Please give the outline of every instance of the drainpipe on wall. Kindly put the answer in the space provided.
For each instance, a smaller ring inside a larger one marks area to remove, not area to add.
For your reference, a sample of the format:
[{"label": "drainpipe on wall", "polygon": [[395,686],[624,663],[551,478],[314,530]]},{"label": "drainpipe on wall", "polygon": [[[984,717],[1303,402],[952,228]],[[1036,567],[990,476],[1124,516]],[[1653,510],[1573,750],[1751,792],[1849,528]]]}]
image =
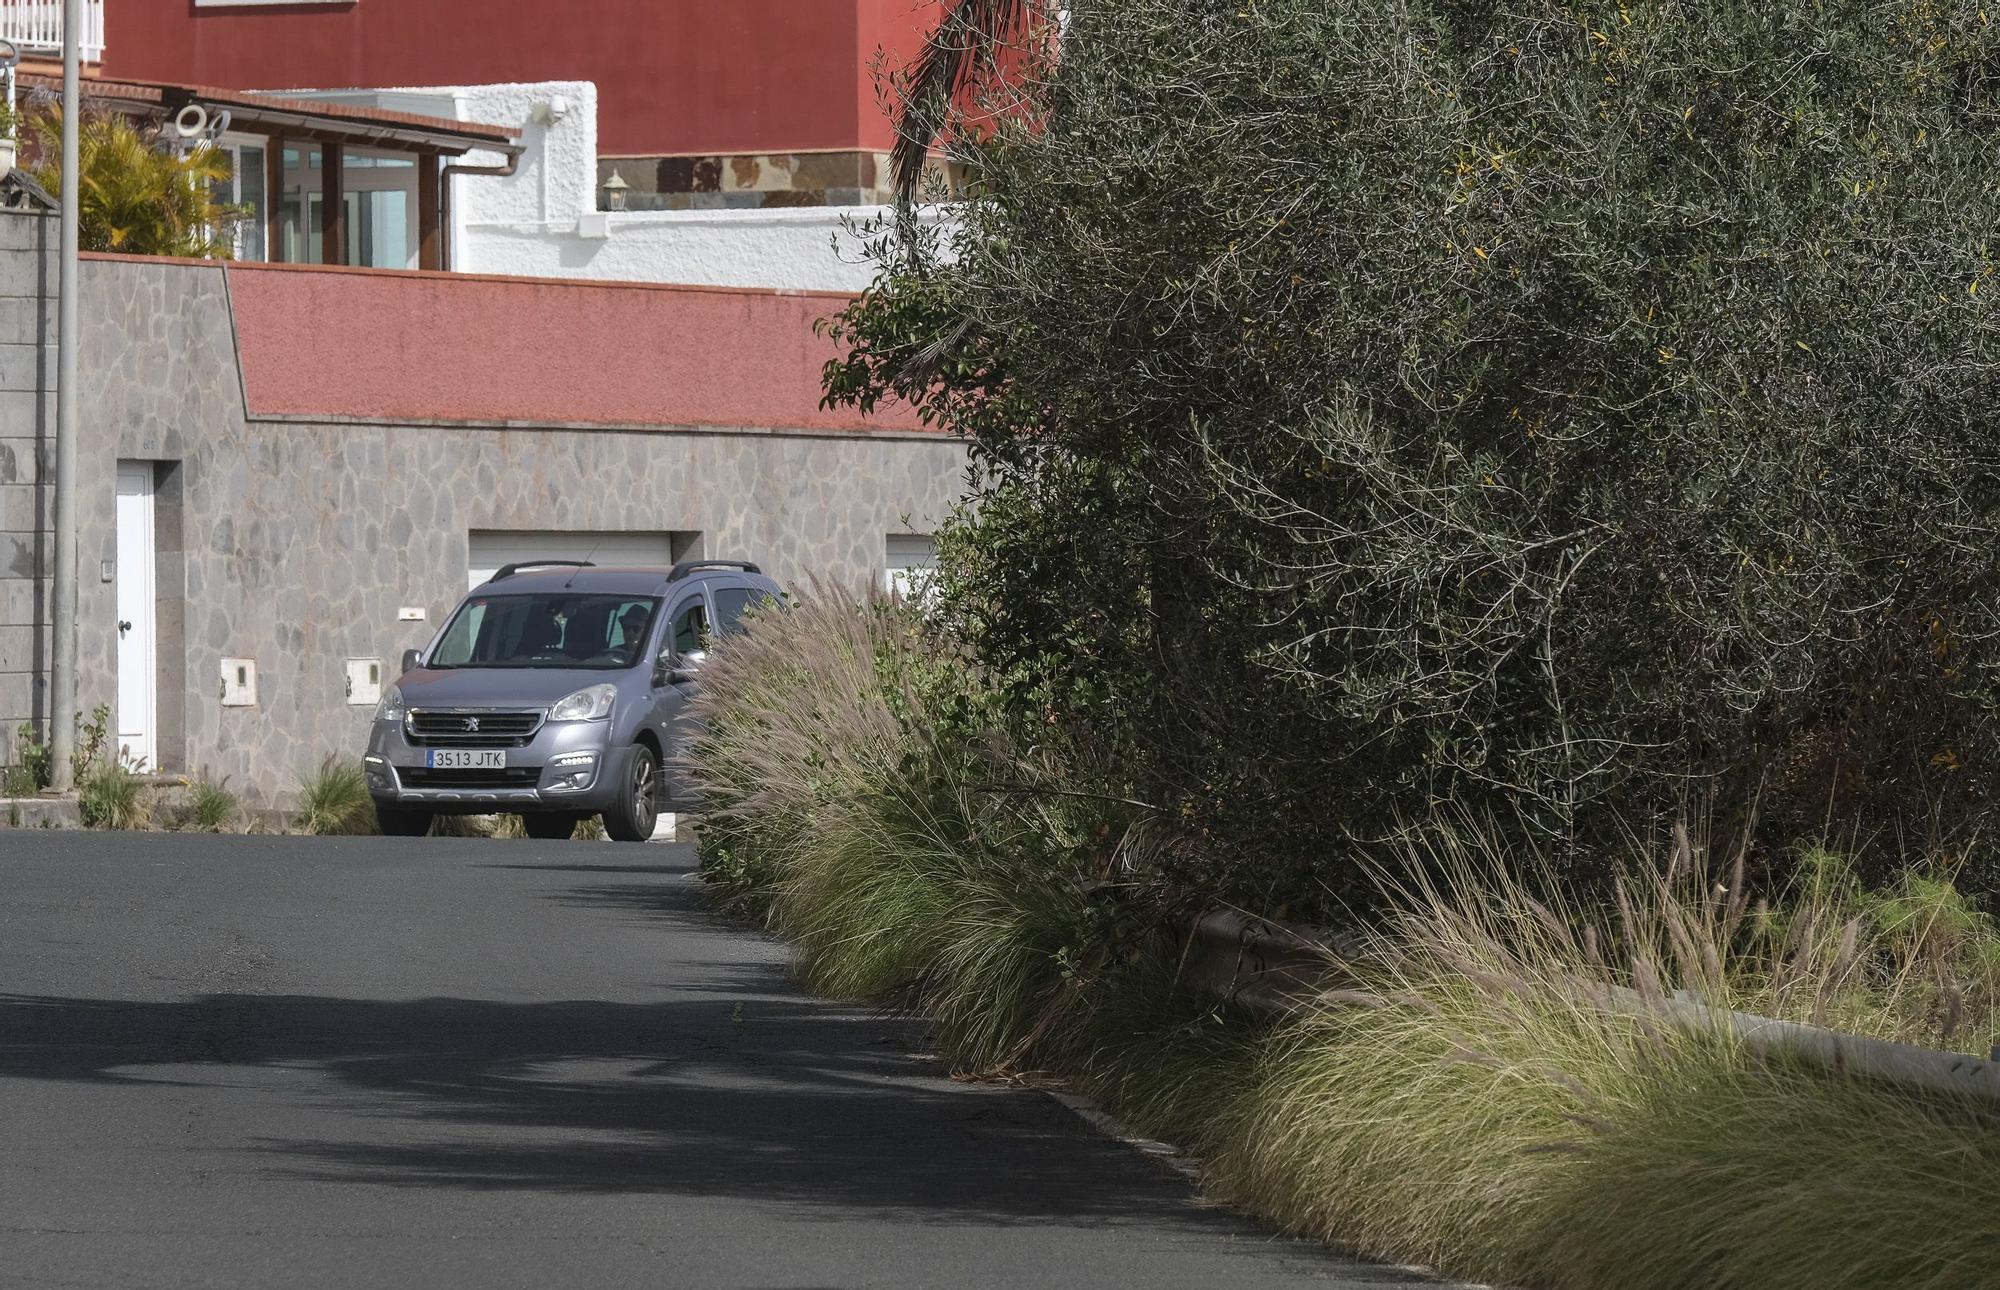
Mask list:
[{"label": "drainpipe on wall", "polygon": [[78,417],[78,355],[80,324],[78,309],[79,209],[80,44],[84,20],[84,0],[64,0],[61,172],[63,179],[60,212],[58,370],[52,573],[50,737],[52,786],[61,791],[73,788],[71,762],[76,737],[77,689],[77,541],[76,462]]},{"label": "drainpipe on wall", "polygon": [[507,178],[515,175],[525,147],[519,143],[479,149],[483,151],[498,151],[505,154],[506,160],[498,165],[486,166],[451,163],[442,167],[440,226],[446,242],[443,264],[448,268],[455,267],[451,243],[455,228],[452,178],[459,175]]}]

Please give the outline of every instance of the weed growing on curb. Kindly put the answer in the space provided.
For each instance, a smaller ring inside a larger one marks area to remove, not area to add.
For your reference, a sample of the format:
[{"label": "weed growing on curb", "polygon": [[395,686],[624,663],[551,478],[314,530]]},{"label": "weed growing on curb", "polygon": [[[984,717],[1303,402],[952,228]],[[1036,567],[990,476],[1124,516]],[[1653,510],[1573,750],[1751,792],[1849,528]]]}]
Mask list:
[{"label": "weed growing on curb", "polygon": [[195,778],[190,787],[190,795],[176,822],[177,828],[201,832],[227,832],[233,830],[242,808],[235,794],[228,788],[227,777],[216,780],[203,775]]},{"label": "weed growing on curb", "polygon": [[294,828],[299,833],[317,836],[371,834],[376,832],[372,800],[368,792],[363,768],[358,762],[333,756],[302,781]]},{"label": "weed growing on curb", "polygon": [[85,827],[94,829],[125,830],[145,829],[151,823],[152,811],[151,795],[139,775],[120,762],[112,761],[90,767],[78,785],[78,807]]},{"label": "weed growing on curb", "polygon": [[51,754],[49,746],[41,741],[32,723],[23,723],[17,730],[15,756],[12,764],[0,770],[0,796],[19,797],[32,795],[45,789],[50,782]]}]

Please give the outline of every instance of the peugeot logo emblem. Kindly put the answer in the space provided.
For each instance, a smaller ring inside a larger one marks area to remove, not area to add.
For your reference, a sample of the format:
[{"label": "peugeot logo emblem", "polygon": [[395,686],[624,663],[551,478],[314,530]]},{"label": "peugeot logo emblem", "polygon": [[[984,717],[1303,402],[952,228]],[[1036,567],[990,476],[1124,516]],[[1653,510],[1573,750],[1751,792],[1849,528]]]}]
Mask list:
[{"label": "peugeot logo emblem", "polygon": [[479,721],[477,717],[467,717],[464,723],[465,729],[469,732],[477,732],[479,729]]}]

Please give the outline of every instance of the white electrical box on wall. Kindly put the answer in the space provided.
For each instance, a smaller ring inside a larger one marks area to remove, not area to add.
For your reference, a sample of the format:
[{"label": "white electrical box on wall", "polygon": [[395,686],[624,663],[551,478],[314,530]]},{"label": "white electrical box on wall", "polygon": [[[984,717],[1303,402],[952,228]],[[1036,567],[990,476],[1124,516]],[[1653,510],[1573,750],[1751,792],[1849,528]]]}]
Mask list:
[{"label": "white electrical box on wall", "polygon": [[221,702],[223,706],[249,707],[257,705],[257,683],[256,660],[248,658],[222,658],[221,663]]},{"label": "white electrical box on wall", "polygon": [[347,659],[346,670],[346,700],[349,705],[371,706],[377,703],[381,695],[382,664],[380,658]]}]

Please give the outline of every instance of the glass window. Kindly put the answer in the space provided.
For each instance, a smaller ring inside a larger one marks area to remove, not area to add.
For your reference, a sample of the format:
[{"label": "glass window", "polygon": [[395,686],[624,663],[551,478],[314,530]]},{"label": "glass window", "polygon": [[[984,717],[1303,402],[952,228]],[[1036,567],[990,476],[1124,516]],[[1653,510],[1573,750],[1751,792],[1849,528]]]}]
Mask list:
[{"label": "glass window", "polygon": [[696,653],[705,650],[705,639],[709,633],[709,622],[705,604],[699,597],[682,606],[676,615],[673,627],[673,649],[680,654]]},{"label": "glass window", "polygon": [[[344,263],[357,266],[402,269],[415,267],[417,189],[414,157],[350,148],[343,151],[341,177]],[[284,201],[280,217],[286,258],[293,263],[318,263],[322,260],[325,219],[322,204],[324,154],[320,148],[291,146],[284,149]]]},{"label": "glass window", "polygon": [[427,667],[586,668],[613,669],[631,666],[642,659],[644,641],[658,603],[655,599],[556,592],[550,593],[479,597],[465,602],[447,627]]},{"label": "glass window", "polygon": [[739,633],[745,630],[740,621],[745,612],[761,608],[772,601],[769,593],[749,588],[719,588],[712,592],[715,601],[718,635]]},{"label": "glass window", "polygon": [[407,268],[410,264],[408,228],[409,223],[407,194],[396,190],[377,190],[348,194],[348,259],[351,264],[383,268]]},{"label": "glass window", "polygon": [[318,205],[320,150],[287,145],[281,152],[283,166],[279,229],[284,261],[291,263],[318,263],[321,257],[320,220]]},{"label": "glass window", "polygon": [[266,149],[263,144],[246,142],[238,138],[227,137],[213,147],[229,161],[229,177],[212,184],[212,196],[217,203],[230,209],[231,248],[235,258],[257,262],[266,259],[265,239],[266,179]]}]

